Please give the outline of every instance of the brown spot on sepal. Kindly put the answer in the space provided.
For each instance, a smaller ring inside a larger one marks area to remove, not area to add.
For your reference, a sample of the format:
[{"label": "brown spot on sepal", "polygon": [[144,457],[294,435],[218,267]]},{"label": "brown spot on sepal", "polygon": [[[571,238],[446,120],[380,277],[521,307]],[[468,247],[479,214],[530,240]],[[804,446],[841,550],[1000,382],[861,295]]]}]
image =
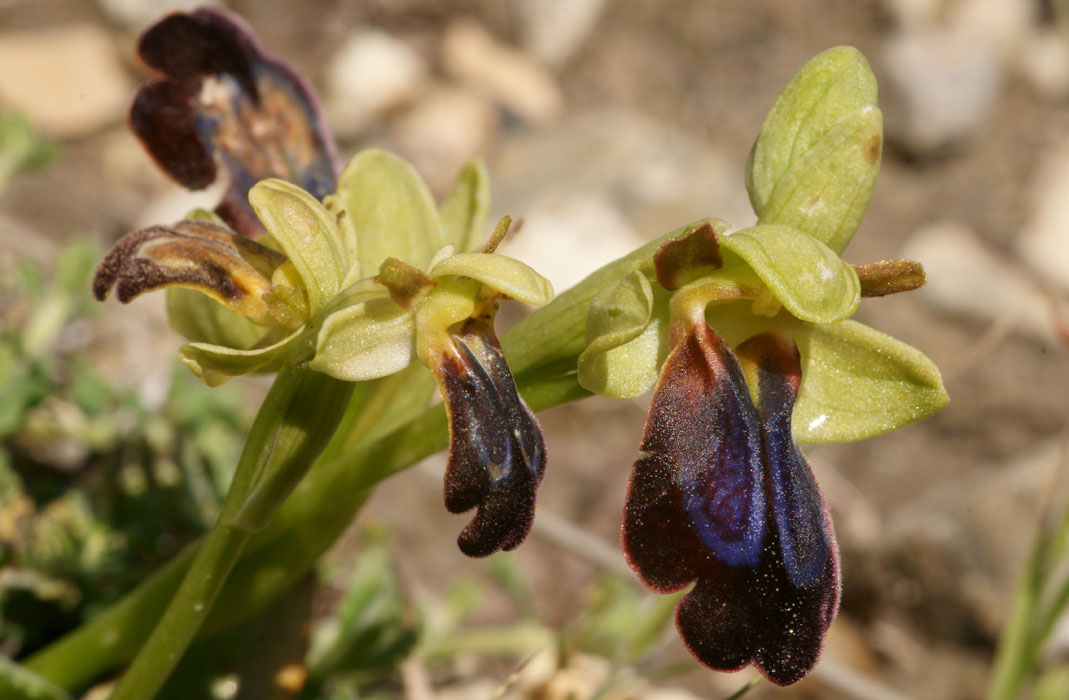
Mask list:
[{"label": "brown spot on sepal", "polygon": [[906,260],[886,260],[878,262],[854,266],[861,285],[861,295],[867,297],[875,297],[915,290],[926,284],[926,276],[922,265],[917,262]]},{"label": "brown spot on sepal", "polygon": [[716,233],[711,223],[707,222],[687,235],[671,239],[660,246],[654,256],[654,262],[658,283],[667,290],[675,290],[689,282],[722,266],[722,260]]},{"label": "brown spot on sepal", "polygon": [[882,155],[882,135],[876,133],[866,145],[864,150],[865,156],[870,164],[875,165],[879,163]]},{"label": "brown spot on sepal", "polygon": [[432,367],[447,408],[450,430],[450,450],[444,486],[446,508],[457,514],[477,507],[477,514],[458,537],[458,546],[467,556],[482,557],[500,550],[512,550],[525,539],[533,522],[536,492],[545,470],[545,447],[540,428],[534,415],[520,397],[493,331],[491,315],[484,315],[465,322],[451,338],[453,342],[433,360]]},{"label": "brown spot on sepal", "polygon": [[148,65],[161,71],[165,76],[146,83],[138,93],[130,110],[130,126],[162,169],[189,189],[201,189],[215,181],[219,165],[229,172],[230,185],[216,212],[242,235],[255,236],[264,231],[247,201],[247,192],[256,181],[270,177],[287,179],[321,198],[336,188],[337,160],[333,144],[311,89],[287,63],[263,51],[249,27],[239,18],[217,9],[203,8],[190,13],[172,13],[145,32],[139,43],[139,54]]},{"label": "brown spot on sepal", "polygon": [[118,241],[99,266],[93,281],[93,295],[103,301],[113,287],[120,302],[126,303],[143,293],[169,286],[182,286],[200,290],[262,325],[276,325],[261,297],[270,287],[270,276],[273,270],[286,261],[285,256],[249,240],[240,237],[222,227],[203,221],[183,221],[172,227],[154,226],[129,234]]}]

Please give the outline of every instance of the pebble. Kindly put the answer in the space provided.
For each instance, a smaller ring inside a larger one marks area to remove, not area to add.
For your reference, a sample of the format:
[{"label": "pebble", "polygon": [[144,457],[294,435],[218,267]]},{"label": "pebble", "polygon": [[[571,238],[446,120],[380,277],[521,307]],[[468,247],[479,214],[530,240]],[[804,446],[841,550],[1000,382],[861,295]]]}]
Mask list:
[{"label": "pebble", "polygon": [[1056,339],[1049,301],[1038,285],[1005,258],[983,244],[977,235],[966,225],[951,220],[931,224],[915,232],[905,244],[901,257],[921,262],[926,270],[927,284],[917,293],[938,309],[993,323],[1011,324],[1014,329],[1045,343]]},{"label": "pebble", "polygon": [[99,6],[111,20],[132,29],[141,29],[161,18],[168,13],[182,11],[191,11],[199,7],[210,6],[223,6],[222,0],[98,0]]},{"label": "pebble", "polygon": [[336,135],[345,139],[358,136],[389,112],[413,101],[425,86],[428,79],[428,69],[422,57],[404,42],[379,29],[365,27],[357,30],[347,39],[328,65],[326,73],[325,108],[328,119]]},{"label": "pebble", "polygon": [[526,122],[537,125],[545,125],[560,117],[565,106],[561,90],[552,74],[525,53],[496,41],[477,21],[462,19],[449,24],[442,42],[441,57],[443,68],[452,77],[479,90]]},{"label": "pebble", "polygon": [[119,55],[108,34],[102,29],[91,24],[71,24],[29,31],[17,31],[0,33],[0,107],[18,110],[25,114],[36,128],[49,135],[67,138],[81,137],[123,119],[132,95],[132,84],[122,67]]},{"label": "pebble", "polygon": [[1064,139],[1044,154],[1032,184],[1034,199],[1031,218],[1019,238],[1019,252],[1025,260],[1065,292],[1069,293],[1069,139]]},{"label": "pebble", "polygon": [[438,193],[448,192],[463,165],[473,158],[484,153],[491,142],[498,125],[498,112],[488,101],[472,92],[449,86],[437,86],[428,91],[416,105],[400,117],[393,125],[393,141],[400,153],[410,160],[427,181],[432,190]]},{"label": "pebble", "polygon": [[595,29],[606,4],[605,0],[514,0],[513,5],[522,23],[523,45],[534,57],[546,65],[558,68],[565,64],[583,45]]}]

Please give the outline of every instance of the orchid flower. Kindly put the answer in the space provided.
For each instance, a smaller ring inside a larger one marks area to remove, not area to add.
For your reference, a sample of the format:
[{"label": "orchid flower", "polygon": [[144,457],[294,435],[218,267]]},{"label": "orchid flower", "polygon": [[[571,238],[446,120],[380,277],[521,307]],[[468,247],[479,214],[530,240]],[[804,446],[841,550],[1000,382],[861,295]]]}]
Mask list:
[{"label": "orchid flower", "polygon": [[142,87],[130,115],[135,131],[164,168],[188,187],[201,187],[215,179],[217,163],[229,170],[230,188],[215,213],[199,210],[174,226],[155,226],[127,235],[114,246],[98,269],[93,292],[101,300],[113,289],[124,304],[145,292],[166,288],[172,326],[192,340],[178,350],[182,362],[209,386],[243,373],[277,370],[283,363],[300,364],[345,382],[367,381],[393,374],[420,360],[431,369],[446,402],[451,438],[445,499],[450,511],[480,510],[458,539],[462,551],[476,557],[517,546],[530,530],[536,490],[545,468],[545,449],[539,425],[517,391],[494,332],[493,318],[501,298],[542,306],[554,295],[548,281],[521,262],[493,253],[510,226],[507,216],[482,250],[473,250],[486,222],[489,192],[485,168],[479,160],[467,166],[439,209],[419,175],[402,159],[375,148],[357,153],[338,176],[332,147],[309,88],[278,59],[265,55],[241,21],[215,9],[169,16],[145,33],[139,46],[144,59],[166,75]]},{"label": "orchid flower", "polygon": [[632,568],[650,589],[665,594],[696,584],[680,601],[675,619],[684,643],[701,662],[714,669],[735,670],[751,663],[777,685],[801,680],[816,663],[841,598],[838,553],[830,517],[799,443],[852,441],[891,430],[940,410],[948,401],[937,370],[920,351],[849,319],[863,296],[879,296],[923,285],[923,269],[906,260],[853,267],[838,257],[860,224],[878,169],[883,134],[875,81],[865,59],[855,50],[841,46],[814,57],[789,83],[767,117],[751,154],[747,183],[758,225],[729,234],[725,221],[700,220],[662,244],[654,256],[604,290],[591,307],[587,329],[588,347],[579,359],[579,380],[586,388],[612,397],[634,396],[655,388],[638,461],[633,466],[622,526],[623,545]]}]

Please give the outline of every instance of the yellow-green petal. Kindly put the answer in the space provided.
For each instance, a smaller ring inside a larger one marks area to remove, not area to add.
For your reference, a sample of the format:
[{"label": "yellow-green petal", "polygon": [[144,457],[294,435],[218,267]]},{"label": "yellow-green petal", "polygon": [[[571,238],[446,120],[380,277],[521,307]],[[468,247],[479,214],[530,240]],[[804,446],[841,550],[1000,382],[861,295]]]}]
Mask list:
[{"label": "yellow-green petal", "polygon": [[794,335],[801,355],[803,377],[793,414],[793,432],[797,441],[811,443],[832,443],[859,440],[893,430],[931,415],[943,408],[949,400],[936,366],[921,351],[853,320],[838,323],[805,325]]},{"label": "yellow-green petal", "polygon": [[876,107],[866,107],[845,117],[806,153],[793,161],[789,169],[778,181],[759,217],[759,223],[788,225],[808,233],[839,254],[846,247],[860,224],[872,194],[879,169],[882,149],[882,114]]},{"label": "yellow-green petal", "polygon": [[341,288],[349,268],[343,236],[337,226],[336,217],[311,195],[295,185],[275,178],[258,182],[249,192],[249,200],[264,226],[281,247],[298,272],[308,295],[309,312],[314,317]]},{"label": "yellow-green petal", "polygon": [[317,338],[315,355],[310,364],[311,368],[339,379],[350,381],[363,381],[390,375],[407,367],[415,359],[415,321],[412,313],[400,307],[390,299],[375,299],[367,302],[347,306],[325,317]]},{"label": "yellow-green petal", "polygon": [[627,398],[643,394],[655,386],[659,373],[659,361],[666,354],[667,338],[666,313],[654,314],[655,298],[653,289],[644,274],[635,270],[601,293],[592,302],[587,320],[587,349],[579,356],[577,366],[579,383],[588,390],[612,398]]},{"label": "yellow-green petal", "polygon": [[248,350],[243,350],[205,343],[189,343],[179,348],[179,356],[184,365],[189,369],[208,386],[216,386],[223,383],[232,377],[250,372],[268,370],[289,351],[292,347],[303,336],[303,331],[296,331],[272,344]]},{"label": "yellow-green petal", "polygon": [[175,287],[166,289],[166,306],[169,320],[173,329],[190,341],[243,349],[250,347],[265,335],[267,329],[254,323],[239,313],[197,290]]},{"label": "yellow-green petal", "polygon": [[479,157],[467,164],[461,172],[453,189],[441,206],[440,215],[446,243],[452,243],[459,252],[471,251],[478,243],[486,225],[490,199],[489,179],[484,161]]},{"label": "yellow-green petal", "polygon": [[337,195],[351,218],[357,238],[360,265],[364,271],[378,270],[384,260],[389,257],[397,258],[417,268],[424,269],[434,255],[445,243],[435,203],[426,185],[411,165],[393,154],[377,149],[369,149],[360,152],[352,158],[340,176]]},{"label": "yellow-green petal", "polygon": [[802,157],[836,125],[846,116],[867,106],[875,106],[877,102],[877,83],[865,57],[853,47],[841,46],[829,49],[810,59],[795,75],[780,94],[766,117],[752,151],[747,168],[746,184],[755,212],[760,215],[779,181],[791,167],[794,161]]},{"label": "yellow-green petal", "polygon": [[[780,304],[800,320],[812,322],[830,322],[845,319],[854,313],[860,301],[860,285],[856,272],[831,249],[811,236],[791,227],[776,225],[759,225],[720,238],[721,248],[741,258],[753,271]],[[725,256],[725,269],[733,263]]]},{"label": "yellow-green petal", "polygon": [[452,276],[467,277],[475,280],[508,297],[533,306],[541,306],[549,302],[553,297],[552,284],[526,264],[512,258],[496,254],[478,253],[459,253],[438,262],[427,274],[434,280]]}]

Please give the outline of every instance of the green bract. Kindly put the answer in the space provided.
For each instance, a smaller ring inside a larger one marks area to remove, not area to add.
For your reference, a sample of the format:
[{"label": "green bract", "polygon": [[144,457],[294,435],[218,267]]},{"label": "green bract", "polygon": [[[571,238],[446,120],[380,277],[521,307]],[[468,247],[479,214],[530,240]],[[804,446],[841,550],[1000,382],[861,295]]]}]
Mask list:
[{"label": "green bract", "polygon": [[[730,234],[713,219],[696,222],[662,245],[657,253],[633,262],[631,272],[606,284],[591,305],[587,321],[587,347],[578,360],[578,379],[585,388],[610,397],[636,396],[654,388],[676,324],[705,314],[708,324],[734,347],[763,332],[793,339],[802,357],[802,381],[793,414],[793,431],[797,441],[815,443],[857,440],[897,428],[940,410],[948,400],[937,369],[920,351],[848,319],[857,309],[863,290],[857,271],[839,257],[860,224],[878,172],[882,140],[882,117],[876,105],[876,82],[864,57],[852,47],[838,47],[824,52],[807,63],[784,89],[764,122],[748,163],[747,186],[759,224]],[[692,280],[669,293],[657,280]],[[719,268],[710,271],[710,261],[719,261]],[[896,269],[895,265],[868,266]]]},{"label": "green bract", "polygon": [[[274,369],[282,357],[293,352],[306,355],[311,368],[342,380],[361,381],[389,375],[406,367],[419,355],[421,346],[432,341],[430,327],[462,321],[496,298],[510,298],[534,305],[544,305],[553,295],[549,282],[523,263],[493,253],[465,252],[484,228],[489,196],[485,168],[478,160],[465,168],[439,213],[425,184],[406,162],[381,150],[358,152],[342,173],[338,193],[320,202],[295,185],[271,178],[254,185],[248,197],[268,233],[267,245],[279,248],[289,260],[269,273],[271,286],[261,299],[278,324],[266,332],[237,312],[191,290],[170,288],[168,304],[174,327],[194,341],[180,348],[181,360],[206,383],[214,386],[237,374]],[[424,319],[422,331],[417,328],[417,318]],[[412,291],[410,299],[398,285]]]}]

